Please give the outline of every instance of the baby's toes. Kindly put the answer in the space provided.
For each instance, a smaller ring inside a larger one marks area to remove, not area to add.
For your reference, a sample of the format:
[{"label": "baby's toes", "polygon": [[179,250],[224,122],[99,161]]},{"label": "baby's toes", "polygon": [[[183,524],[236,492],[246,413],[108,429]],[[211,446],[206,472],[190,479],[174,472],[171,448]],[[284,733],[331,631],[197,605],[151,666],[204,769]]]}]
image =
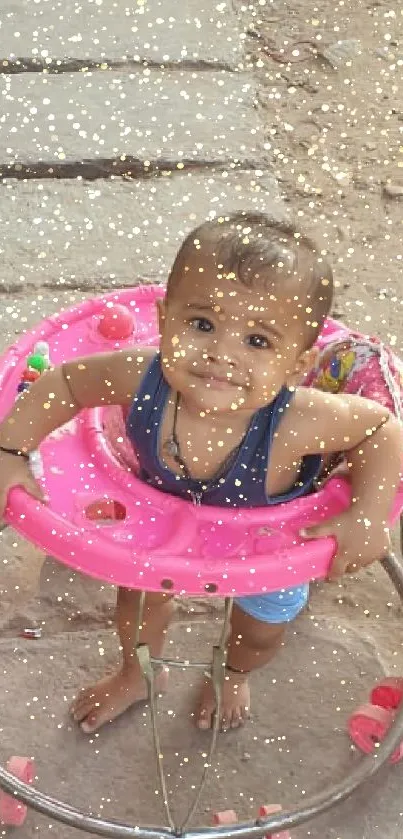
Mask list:
[{"label": "baby's toes", "polygon": [[75,707],[70,709],[70,713],[73,718],[76,722],[80,722],[86,717],[93,711],[99,707],[100,703],[95,701],[95,697],[86,697],[88,698]]},{"label": "baby's toes", "polygon": [[245,720],[241,708],[236,708],[238,709],[234,709],[232,714],[231,721],[231,727],[232,729],[236,729],[240,727],[244,724]]},{"label": "baby's toes", "polygon": [[214,708],[208,708],[204,707],[199,710],[196,724],[199,729],[204,730],[208,730],[213,726]]}]

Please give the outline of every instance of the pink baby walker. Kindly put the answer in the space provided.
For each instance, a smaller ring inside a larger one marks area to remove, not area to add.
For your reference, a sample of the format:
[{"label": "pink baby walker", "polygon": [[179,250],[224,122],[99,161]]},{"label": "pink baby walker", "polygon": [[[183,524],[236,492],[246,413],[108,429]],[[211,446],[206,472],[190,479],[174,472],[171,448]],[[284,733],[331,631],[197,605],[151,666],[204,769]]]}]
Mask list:
[{"label": "pink baby walker", "polygon": [[[367,755],[349,777],[292,811],[282,812],[279,805],[263,805],[255,823],[235,824],[237,815],[232,811],[216,814],[214,829],[186,830],[199,800],[216,743],[225,659],[225,645],[234,595],[272,591],[326,576],[335,548],[334,539],[320,539],[304,544],[300,531],[340,512],[348,506],[351,488],[343,477],[336,474],[309,496],[271,508],[240,510],[197,506],[161,492],[141,482],[136,475],[136,459],[125,433],[124,419],[120,408],[101,408],[84,412],[48,437],[31,459],[32,470],[45,487],[48,503],[42,504],[17,487],[10,492],[5,521],[33,543],[74,569],[116,585],[148,591],[163,591],[191,595],[216,595],[225,596],[225,617],[220,643],[213,651],[213,661],[207,664],[216,692],[218,711],[206,768],[197,794],[184,823],[178,827],[173,823],[161,761],[157,762],[169,826],[152,829],[121,825],[88,816],[32,787],[33,765],[23,758],[12,758],[7,770],[0,769],[0,818],[5,824],[22,824],[28,805],[67,824],[101,836],[158,839],[175,836],[210,837],[289,837],[288,828],[302,823],[347,797],[391,756],[394,762],[403,755],[403,680],[386,680],[372,692],[371,704],[359,709],[349,722],[350,737]],[[83,355],[133,346],[158,344],[155,302],[165,293],[161,286],[149,286],[123,290],[84,302],[47,319],[14,343],[0,360],[1,418],[8,412],[17,396],[51,365]],[[342,390],[378,400],[402,419],[403,368],[398,358],[379,341],[350,331],[341,324],[328,319],[318,342],[320,351],[316,368],[307,376],[305,384],[334,392]],[[152,658],[146,646],[137,644],[137,653],[148,685],[156,754],[160,754],[153,689],[154,669],[165,662]],[[403,570],[393,554],[384,560],[385,567],[403,597]],[[391,520],[395,523],[403,508],[403,487],[399,487]],[[380,741],[376,761],[373,756],[376,740]]]}]

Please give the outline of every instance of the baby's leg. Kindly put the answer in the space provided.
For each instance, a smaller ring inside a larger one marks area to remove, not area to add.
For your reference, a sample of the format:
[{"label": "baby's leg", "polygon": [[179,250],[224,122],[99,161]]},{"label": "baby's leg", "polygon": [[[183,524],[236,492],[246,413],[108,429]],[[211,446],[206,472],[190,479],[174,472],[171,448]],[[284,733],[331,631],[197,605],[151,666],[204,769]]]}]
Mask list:
[{"label": "baby's leg", "polygon": [[[236,728],[243,724],[250,714],[250,691],[248,681],[248,673],[266,665],[274,656],[283,640],[286,624],[291,622],[306,605],[309,590],[308,586],[301,586],[294,589],[275,592],[265,595],[238,598],[234,605],[231,624],[231,630],[228,642],[227,669],[225,675],[220,725],[221,729]],[[207,729],[212,726],[216,706],[214,690],[211,680],[206,680],[203,686],[196,711],[196,723],[199,728]]]},{"label": "baby's leg", "polygon": [[[141,595],[139,591],[119,588],[117,600],[117,620],[120,642],[122,649],[122,665],[116,673],[81,691],[71,706],[70,712],[85,733],[92,733],[121,714],[133,704],[147,698],[147,687],[141,673],[134,644],[139,616]],[[152,657],[161,657],[165,634],[171,617],[173,605],[171,596],[164,594],[150,594],[146,595],[139,641],[149,645]],[[162,690],[166,683],[166,673],[162,672],[155,679],[156,690]]]}]

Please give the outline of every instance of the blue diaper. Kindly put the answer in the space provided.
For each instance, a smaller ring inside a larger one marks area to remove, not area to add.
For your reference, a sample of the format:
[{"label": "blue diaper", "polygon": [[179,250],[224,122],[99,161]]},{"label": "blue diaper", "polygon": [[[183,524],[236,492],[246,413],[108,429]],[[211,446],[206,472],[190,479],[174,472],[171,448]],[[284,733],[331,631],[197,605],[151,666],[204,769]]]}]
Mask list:
[{"label": "blue diaper", "polygon": [[256,595],[237,597],[234,601],[242,611],[254,618],[263,622],[274,624],[279,624],[289,622],[295,619],[306,605],[309,597],[309,583],[304,585]]}]

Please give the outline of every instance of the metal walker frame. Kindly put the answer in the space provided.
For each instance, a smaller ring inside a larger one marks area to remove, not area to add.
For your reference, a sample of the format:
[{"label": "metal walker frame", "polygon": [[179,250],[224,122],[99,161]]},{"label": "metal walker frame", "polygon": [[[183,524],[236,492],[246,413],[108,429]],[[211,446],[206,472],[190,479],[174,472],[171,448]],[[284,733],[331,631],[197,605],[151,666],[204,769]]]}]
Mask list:
[{"label": "metal walker frame", "polygon": [[[260,839],[265,835],[301,825],[345,800],[363,783],[375,775],[403,740],[403,703],[399,709],[393,724],[375,754],[365,756],[346,778],[324,791],[304,800],[303,805],[267,817],[223,827],[202,827],[186,830],[196,810],[211,766],[218,734],[226,652],[226,642],[232,608],[232,598],[226,598],[224,619],[219,642],[213,649],[213,655],[211,664],[151,658],[148,645],[138,644],[145,596],[142,592],[139,617],[135,641],[137,654],[148,688],[153,737],[160,784],[168,825],[161,827],[141,827],[93,817],[73,808],[68,804],[51,797],[17,779],[4,768],[0,767],[0,788],[28,806],[67,825],[91,834],[116,839],[171,839],[176,836],[185,839]],[[172,817],[159,743],[154,686],[155,670],[162,666],[189,667],[203,670],[212,680],[216,697],[217,706],[208,756],[198,789],[184,822],[179,826],[175,825]],[[403,563],[390,553],[381,563],[403,601]],[[400,551],[403,557],[403,515],[400,519]]]}]

